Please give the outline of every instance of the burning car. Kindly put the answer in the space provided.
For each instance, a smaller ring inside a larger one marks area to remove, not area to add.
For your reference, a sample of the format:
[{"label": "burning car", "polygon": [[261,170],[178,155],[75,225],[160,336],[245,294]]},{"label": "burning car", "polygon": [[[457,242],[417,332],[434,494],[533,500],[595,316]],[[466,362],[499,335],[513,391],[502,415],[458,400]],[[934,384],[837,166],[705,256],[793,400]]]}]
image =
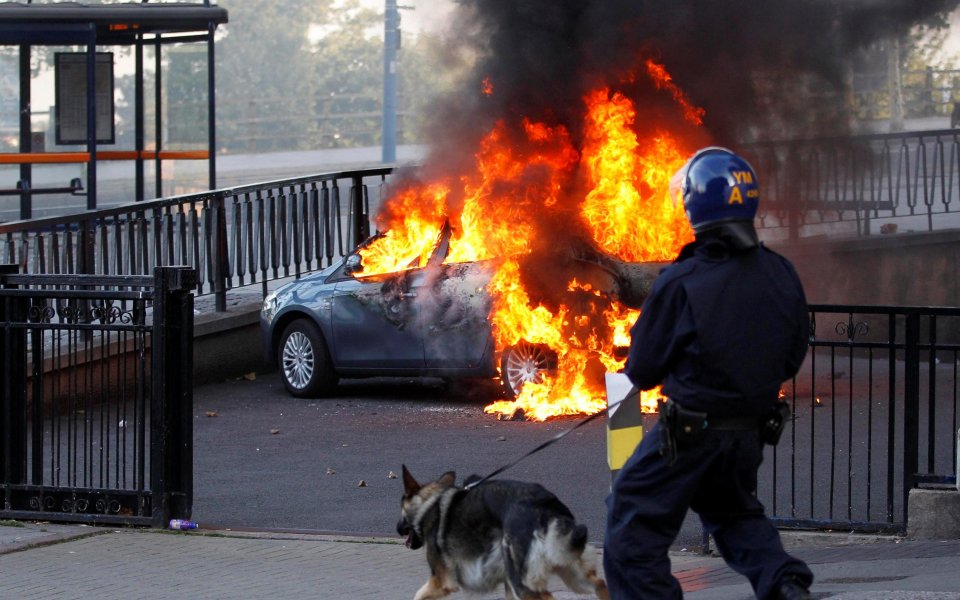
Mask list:
[{"label": "burning car", "polygon": [[[686,142],[661,126],[660,119],[637,124],[637,106],[622,92],[603,86],[582,95],[580,112],[570,113],[571,122],[558,122],[551,110],[538,119],[512,113],[489,122],[463,145],[459,135],[453,149],[442,145],[427,164],[392,180],[374,218],[379,234],[337,265],[282,289],[267,299],[262,316],[267,356],[280,364],[288,389],[296,395],[312,395],[330,387],[338,378],[378,375],[500,376],[508,398],[485,406],[485,412],[543,420],[563,415],[594,414],[607,406],[603,373],[620,370],[626,358],[616,349],[625,346],[647,290],[664,260],[672,260],[693,235],[682,206],[670,194],[670,181],[690,153]],[[683,121],[698,127],[702,114],[671,81],[659,65],[648,60],[645,70],[654,88],[680,105]]]},{"label": "burning car", "polygon": [[[260,321],[265,354],[269,363],[278,365],[285,388],[296,397],[314,397],[330,391],[341,378],[385,376],[500,377],[507,397],[514,398],[528,382],[539,383],[556,370],[561,356],[555,348],[538,340],[519,340],[498,352],[490,324],[491,298],[487,288],[501,261],[446,262],[451,242],[451,228],[447,223],[423,261],[391,273],[363,274],[363,251],[380,237],[371,238],[356,251],[330,267],[277,289],[264,300]],[[564,303],[574,307],[574,312],[588,314],[592,306],[578,310],[575,305],[624,301],[638,305],[657,272],[657,265],[627,265],[598,254],[586,255],[566,259],[562,272],[573,275],[578,289],[563,289]],[[557,282],[531,281],[530,289],[539,290],[539,302],[549,303]],[[592,327],[586,318],[574,319],[573,328]],[[605,370],[595,363],[599,374]]]}]

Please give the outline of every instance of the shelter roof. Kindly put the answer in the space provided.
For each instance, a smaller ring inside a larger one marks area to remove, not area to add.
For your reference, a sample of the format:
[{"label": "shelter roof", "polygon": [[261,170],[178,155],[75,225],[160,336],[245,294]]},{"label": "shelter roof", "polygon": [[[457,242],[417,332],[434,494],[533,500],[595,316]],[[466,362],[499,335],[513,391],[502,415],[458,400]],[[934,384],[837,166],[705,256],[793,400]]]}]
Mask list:
[{"label": "shelter roof", "polygon": [[96,4],[77,2],[28,3],[20,2],[0,2],[0,44],[42,44],[73,43],[87,39],[91,29],[95,29],[98,43],[132,43],[137,34],[207,33],[210,24],[216,25],[228,22],[228,11],[214,4],[181,2],[153,3]]}]

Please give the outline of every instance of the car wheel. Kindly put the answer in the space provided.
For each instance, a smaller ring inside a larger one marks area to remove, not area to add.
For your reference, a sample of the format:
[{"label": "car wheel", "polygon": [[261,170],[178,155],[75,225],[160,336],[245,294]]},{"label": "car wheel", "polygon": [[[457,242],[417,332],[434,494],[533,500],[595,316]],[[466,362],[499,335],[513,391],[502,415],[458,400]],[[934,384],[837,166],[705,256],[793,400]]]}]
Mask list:
[{"label": "car wheel", "polygon": [[299,319],[290,323],[284,330],[278,346],[279,366],[284,385],[290,394],[297,397],[315,397],[327,392],[336,385],[338,379],[332,367],[328,350],[318,326],[312,321],[305,319]]},{"label": "car wheel", "polygon": [[504,350],[501,356],[500,367],[501,379],[505,390],[510,397],[516,397],[525,383],[531,382],[539,383],[543,381],[543,376],[556,370],[557,366],[557,359],[556,354],[544,345],[523,341]]}]

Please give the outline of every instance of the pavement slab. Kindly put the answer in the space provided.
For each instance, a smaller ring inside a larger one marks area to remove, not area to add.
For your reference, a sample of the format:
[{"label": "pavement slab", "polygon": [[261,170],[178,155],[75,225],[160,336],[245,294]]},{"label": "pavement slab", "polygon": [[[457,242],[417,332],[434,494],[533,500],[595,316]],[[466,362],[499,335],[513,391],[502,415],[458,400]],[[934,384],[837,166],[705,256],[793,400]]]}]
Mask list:
[{"label": "pavement slab", "polygon": [[[278,531],[193,530],[189,532],[31,523],[16,528],[5,521],[0,527],[0,599],[45,600],[52,598],[75,600],[183,599],[208,600],[338,598],[390,600],[412,597],[426,579],[428,572],[422,551],[409,551],[397,539]],[[866,536],[808,538],[799,543],[787,536],[791,552],[809,562],[817,578],[812,591],[815,597],[842,600],[960,600],[960,540],[918,542]],[[674,571],[690,600],[747,600],[754,597],[747,581],[729,569],[719,556],[675,551],[670,554]],[[573,600],[586,597],[569,593],[558,580],[553,588],[556,600]],[[500,600],[501,594],[470,596],[458,591],[450,600]]]}]

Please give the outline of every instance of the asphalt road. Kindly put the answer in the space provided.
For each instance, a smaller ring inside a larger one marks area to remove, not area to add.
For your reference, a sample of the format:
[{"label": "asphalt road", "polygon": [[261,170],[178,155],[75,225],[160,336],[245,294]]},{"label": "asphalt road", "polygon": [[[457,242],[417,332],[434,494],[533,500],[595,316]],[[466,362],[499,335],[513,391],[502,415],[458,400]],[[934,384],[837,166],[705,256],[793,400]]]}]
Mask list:
[{"label": "asphalt road", "polygon": [[[472,473],[485,474],[519,457],[577,423],[580,418],[556,419],[545,423],[502,421],[483,413],[483,407],[498,396],[495,386],[480,383],[446,386],[439,380],[380,379],[343,382],[336,398],[304,400],[288,396],[276,372],[249,380],[241,379],[195,388],[194,519],[204,525],[234,528],[304,529],[394,536],[402,490],[401,465],[405,464],[420,481],[430,480],[451,469],[461,480]],[[596,419],[509,470],[499,477],[539,482],[556,493],[589,529],[591,541],[601,542],[606,518],[605,501],[611,478],[606,462],[606,432],[604,419]],[[700,533],[695,521],[688,521],[677,547],[698,544]]]},{"label": "asphalt road", "polygon": [[[250,380],[242,378],[194,388],[194,519],[209,527],[296,529],[368,535],[395,535],[402,485],[399,476],[404,463],[422,483],[452,469],[460,481],[472,474],[484,475],[514,460],[580,422],[582,417],[558,418],[545,423],[504,421],[483,413],[483,407],[501,396],[493,381],[445,385],[440,379],[398,379],[344,380],[333,398],[303,400],[288,395],[275,371]],[[760,498],[772,515],[825,522],[883,521],[888,510],[899,518],[903,507],[899,492],[887,495],[887,469],[894,469],[895,487],[899,464],[886,465],[888,442],[883,435],[889,417],[878,382],[885,381],[883,362],[873,365],[878,378],[847,383],[848,374],[820,369],[814,385],[804,376],[796,391],[796,420],[774,453],[769,447],[760,474]],[[554,492],[589,529],[591,542],[603,541],[610,476],[606,460],[606,420],[594,420],[508,470],[498,477],[538,482]],[[688,516],[674,549],[701,547],[702,534],[697,516]],[[877,395],[872,402],[850,392],[871,384]],[[818,402],[811,406],[809,387],[815,385]],[[852,363],[855,372],[862,373],[865,366]]]}]

